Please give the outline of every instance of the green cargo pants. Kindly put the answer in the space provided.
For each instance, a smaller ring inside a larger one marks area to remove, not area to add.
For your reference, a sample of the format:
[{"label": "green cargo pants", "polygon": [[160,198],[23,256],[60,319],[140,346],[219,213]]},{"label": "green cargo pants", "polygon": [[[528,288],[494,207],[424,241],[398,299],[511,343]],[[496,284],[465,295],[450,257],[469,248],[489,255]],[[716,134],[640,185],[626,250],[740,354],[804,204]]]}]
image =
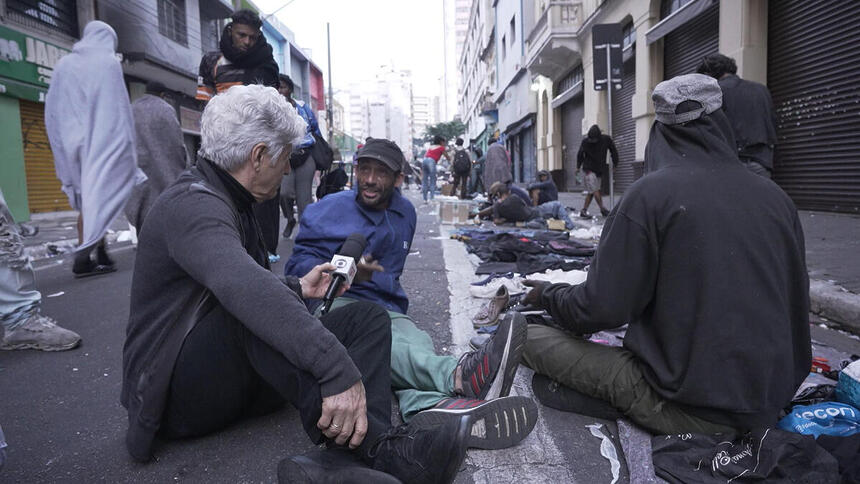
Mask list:
[{"label": "green cargo pants", "polygon": [[690,414],[682,407],[660,396],[646,381],[641,367],[632,353],[622,348],[603,345],[576,338],[561,330],[541,325],[529,325],[527,343],[522,362],[538,373],[545,375],[581,393],[607,401],[637,424],[656,434],[702,433],[707,434],[736,432],[732,428],[707,421]]},{"label": "green cargo pants", "polygon": [[[400,409],[405,423],[417,412],[434,406],[441,400],[455,395],[453,374],[458,362],[455,357],[436,354],[432,340],[427,333],[419,329],[407,315],[388,310],[392,325],[391,370],[391,383],[399,402]],[[333,302],[332,309],[344,306],[357,300],[341,296]]]}]

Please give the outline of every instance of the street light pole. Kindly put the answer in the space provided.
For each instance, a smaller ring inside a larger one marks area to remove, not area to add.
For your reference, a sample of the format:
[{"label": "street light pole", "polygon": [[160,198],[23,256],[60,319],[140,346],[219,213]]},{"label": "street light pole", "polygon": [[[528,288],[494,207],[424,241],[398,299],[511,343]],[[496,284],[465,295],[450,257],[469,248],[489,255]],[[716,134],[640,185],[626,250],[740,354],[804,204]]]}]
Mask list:
[{"label": "street light pole", "polygon": [[330,31],[330,25],[327,21],[327,44],[328,68],[327,66],[328,74],[328,96],[327,111],[328,133],[328,139],[329,143],[334,144],[333,133],[333,94],[332,79],[331,56]]}]

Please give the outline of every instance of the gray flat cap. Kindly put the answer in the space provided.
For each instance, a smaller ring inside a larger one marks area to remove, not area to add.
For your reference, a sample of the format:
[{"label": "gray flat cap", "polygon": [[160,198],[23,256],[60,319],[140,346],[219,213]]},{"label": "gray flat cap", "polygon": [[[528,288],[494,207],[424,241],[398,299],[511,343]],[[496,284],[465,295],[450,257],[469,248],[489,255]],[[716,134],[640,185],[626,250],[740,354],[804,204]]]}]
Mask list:
[{"label": "gray flat cap", "polygon": [[[684,123],[697,119],[703,114],[709,114],[720,108],[722,104],[722,91],[717,81],[712,77],[701,74],[688,74],[675,77],[658,84],[653,91],[652,98],[655,108],[656,120],[664,124],[671,125]],[[701,108],[681,113],[676,113],[677,106],[685,101],[694,101],[700,104]]]}]

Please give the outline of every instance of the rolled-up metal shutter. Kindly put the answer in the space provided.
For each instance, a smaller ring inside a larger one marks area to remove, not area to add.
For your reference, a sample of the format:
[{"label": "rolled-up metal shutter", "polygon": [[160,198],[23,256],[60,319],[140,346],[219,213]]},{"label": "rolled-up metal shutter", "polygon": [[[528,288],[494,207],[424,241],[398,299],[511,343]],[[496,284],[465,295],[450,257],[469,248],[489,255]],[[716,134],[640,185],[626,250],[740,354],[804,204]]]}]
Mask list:
[{"label": "rolled-up metal shutter", "polygon": [[20,111],[29,209],[31,213],[62,211],[71,210],[67,197],[61,189],[61,184],[57,177],[52,153],[46,132],[44,120],[44,104],[20,100]]},{"label": "rolled-up metal shutter", "polygon": [[[669,79],[678,75],[693,73],[706,55],[719,52],[719,4],[717,3],[704,12],[664,37],[664,79]],[[664,6],[663,17],[669,14]],[[669,3],[664,0],[664,5]]]},{"label": "rolled-up metal shutter", "polygon": [[574,191],[581,187],[576,184],[576,178],[574,174],[576,169],[577,157],[582,138],[582,121],[584,114],[583,96],[581,95],[561,105],[562,138],[563,150],[562,155],[565,178],[564,189],[567,191]]},{"label": "rolled-up metal shutter", "polygon": [[[613,92],[613,133],[612,137],[619,154],[619,163],[615,173],[615,191],[620,194],[635,181],[641,174],[635,167],[635,121],[632,116],[632,98],[635,91],[635,55],[624,64],[623,88]],[[608,177],[603,177],[603,192],[608,194]]]},{"label": "rolled-up metal shutter", "polygon": [[841,0],[771,0],[769,4],[768,37],[768,86],[771,91],[777,115],[777,142],[775,154],[774,179],[791,197],[799,208],[806,209],[856,213],[860,212],[860,2]]}]

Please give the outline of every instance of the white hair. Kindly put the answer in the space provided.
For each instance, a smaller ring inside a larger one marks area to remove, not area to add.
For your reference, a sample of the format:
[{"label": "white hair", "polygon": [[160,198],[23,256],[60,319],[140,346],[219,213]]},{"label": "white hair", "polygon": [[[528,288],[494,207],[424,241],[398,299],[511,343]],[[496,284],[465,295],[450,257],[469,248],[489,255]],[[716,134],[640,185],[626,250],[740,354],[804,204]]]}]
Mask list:
[{"label": "white hair", "polygon": [[203,112],[201,122],[201,143],[200,154],[228,172],[232,172],[247,161],[253,147],[259,143],[265,143],[274,164],[287,147],[301,142],[307,130],[307,124],[299,115],[294,107],[274,88],[260,85],[234,86],[210,100]]}]

